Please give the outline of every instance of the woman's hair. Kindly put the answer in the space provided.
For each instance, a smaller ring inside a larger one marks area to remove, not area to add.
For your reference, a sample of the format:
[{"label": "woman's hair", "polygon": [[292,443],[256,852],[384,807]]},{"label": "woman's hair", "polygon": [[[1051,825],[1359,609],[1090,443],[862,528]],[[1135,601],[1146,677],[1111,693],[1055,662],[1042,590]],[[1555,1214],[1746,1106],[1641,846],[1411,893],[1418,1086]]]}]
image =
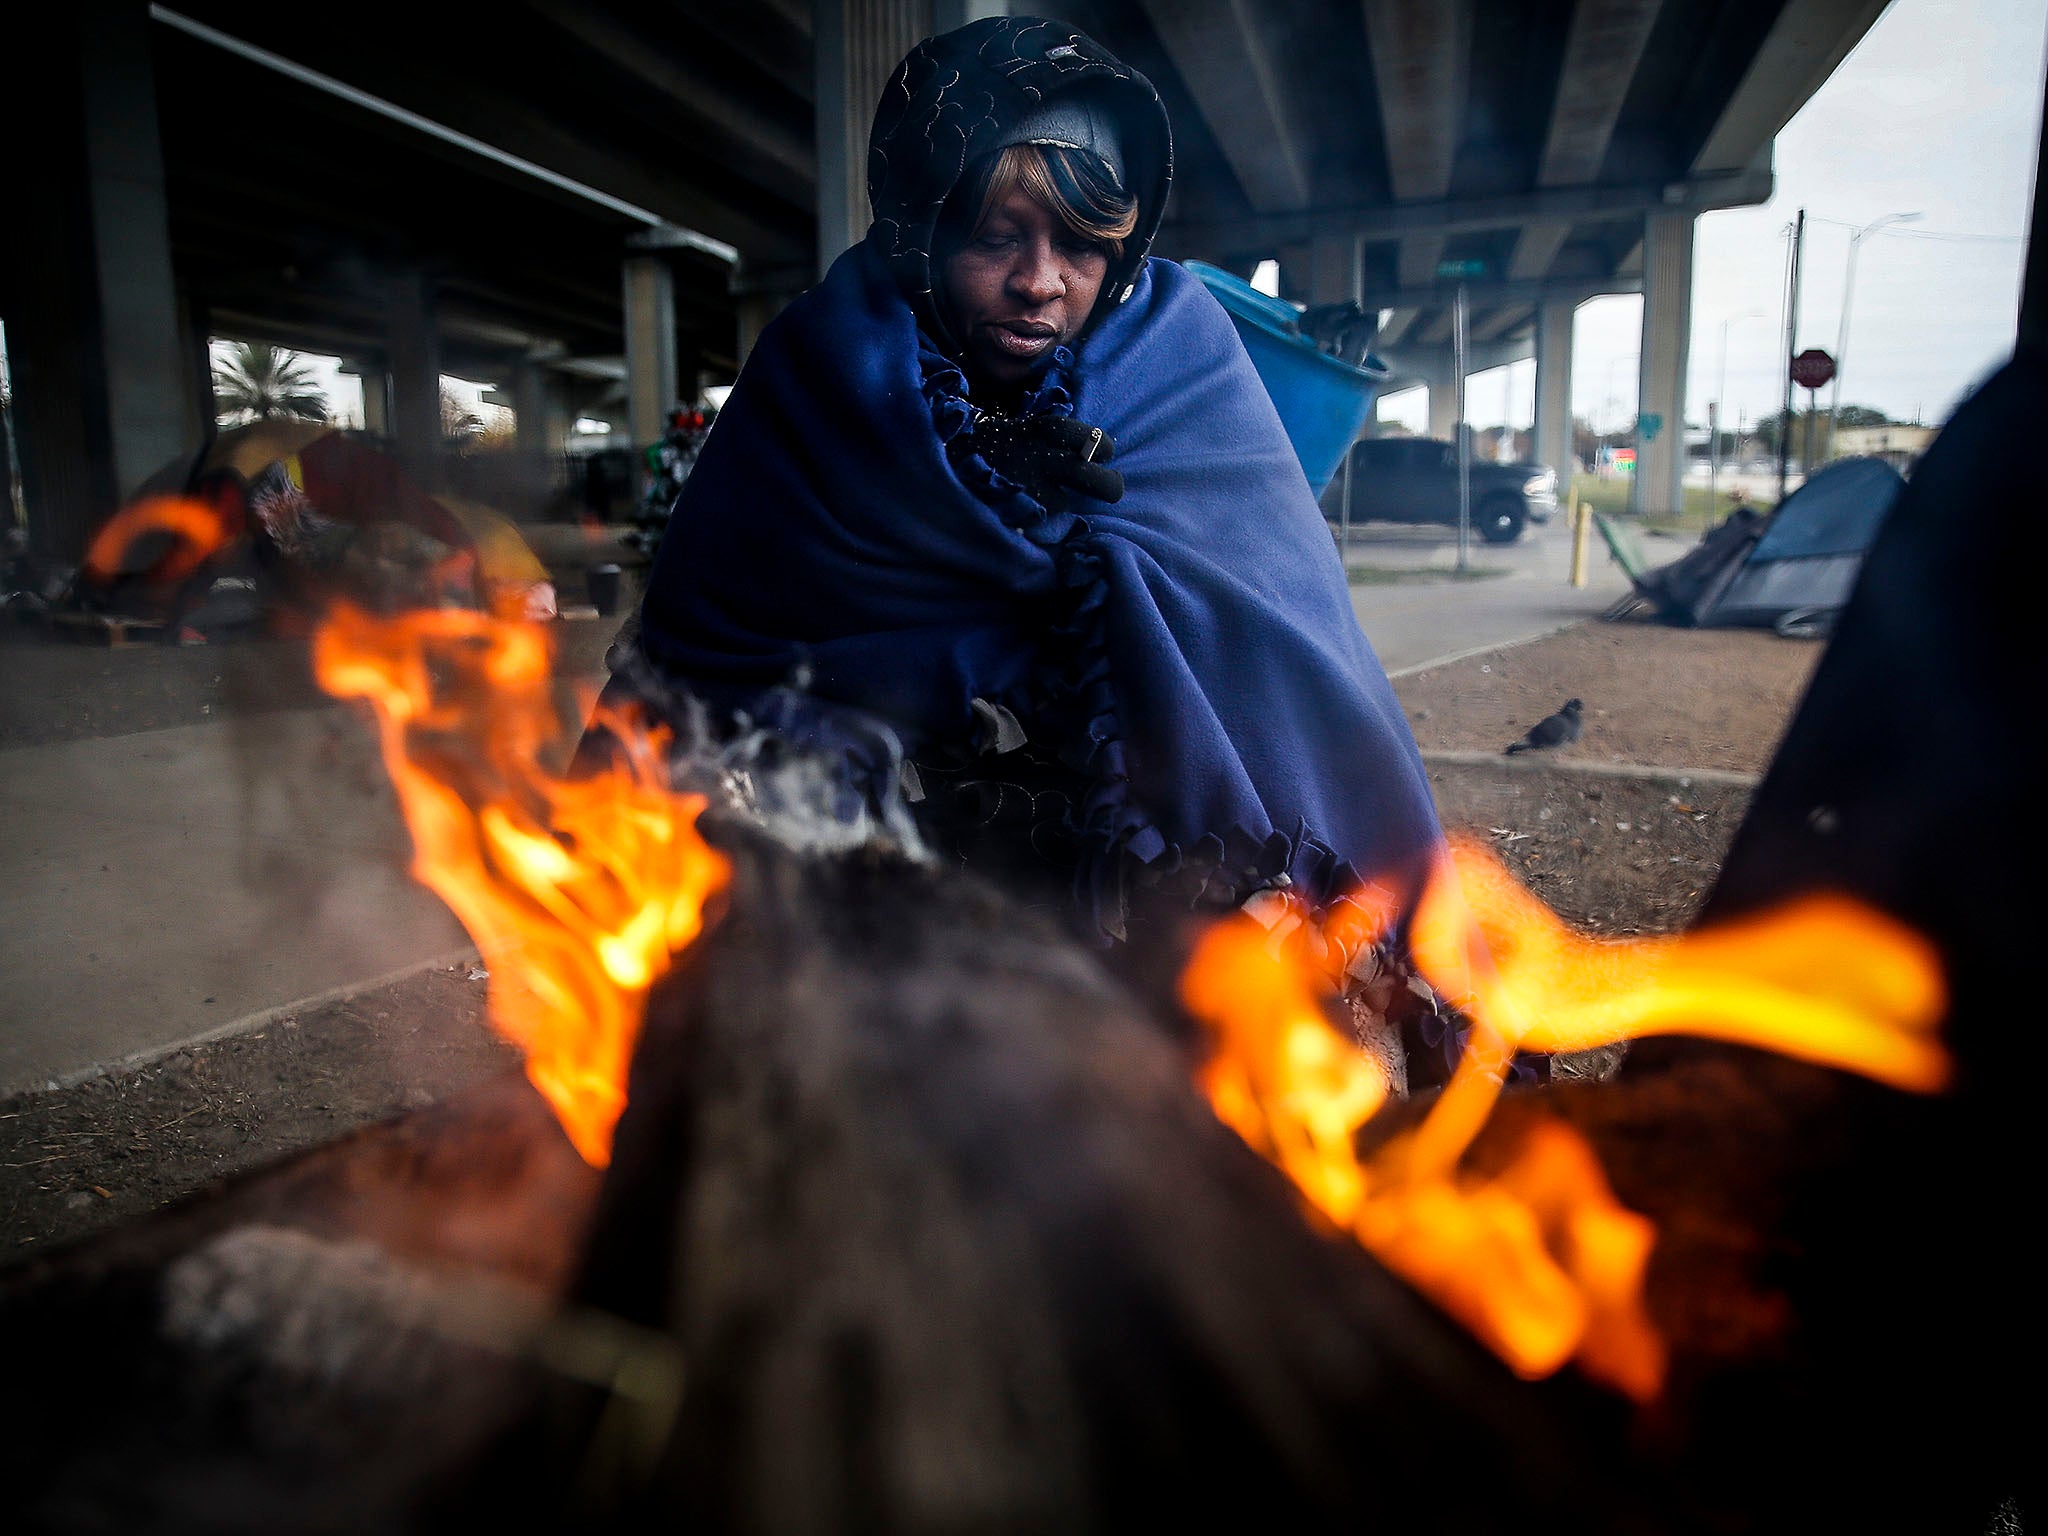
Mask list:
[{"label": "woman's hair", "polygon": [[1136,197],[1121,188],[1102,161],[1093,153],[1061,145],[1026,143],[1012,145],[971,165],[948,199],[939,224],[938,243],[942,250],[964,244],[1014,191],[1020,190],[1051,211],[1071,234],[1103,246],[1112,262],[1121,257],[1123,241],[1135,231],[1139,211]]}]

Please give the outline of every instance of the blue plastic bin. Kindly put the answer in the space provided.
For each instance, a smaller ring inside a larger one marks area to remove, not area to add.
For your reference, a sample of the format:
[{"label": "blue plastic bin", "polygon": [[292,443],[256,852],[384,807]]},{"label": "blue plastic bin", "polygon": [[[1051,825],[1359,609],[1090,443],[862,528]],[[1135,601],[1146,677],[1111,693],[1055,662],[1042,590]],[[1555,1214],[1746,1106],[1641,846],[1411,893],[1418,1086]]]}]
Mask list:
[{"label": "blue plastic bin", "polygon": [[1289,303],[1261,293],[1233,274],[1192,259],[1184,264],[1224,306],[1234,323],[1255,368],[1271,397],[1312,490],[1320,497],[1341,464],[1346,451],[1365,422],[1379,387],[1390,371],[1381,360],[1369,354],[1361,367],[1322,353],[1314,342],[1298,333],[1299,310]]}]

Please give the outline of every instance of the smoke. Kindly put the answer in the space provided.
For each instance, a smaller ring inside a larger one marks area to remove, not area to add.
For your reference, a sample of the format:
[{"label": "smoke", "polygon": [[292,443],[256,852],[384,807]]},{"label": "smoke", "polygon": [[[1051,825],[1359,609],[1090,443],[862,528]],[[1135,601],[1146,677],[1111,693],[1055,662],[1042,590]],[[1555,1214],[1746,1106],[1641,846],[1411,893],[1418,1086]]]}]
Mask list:
[{"label": "smoke", "polygon": [[614,684],[638,702],[648,718],[665,722],[672,729],[671,788],[705,794],[718,812],[743,820],[793,851],[808,855],[836,854],[874,845],[922,864],[933,860],[908,807],[918,792],[916,774],[896,733],[878,718],[811,694],[809,669],[800,667],[787,685],[767,691],[750,710],[733,712],[728,729],[716,729],[704,701],[658,677],[635,644],[613,647]]}]

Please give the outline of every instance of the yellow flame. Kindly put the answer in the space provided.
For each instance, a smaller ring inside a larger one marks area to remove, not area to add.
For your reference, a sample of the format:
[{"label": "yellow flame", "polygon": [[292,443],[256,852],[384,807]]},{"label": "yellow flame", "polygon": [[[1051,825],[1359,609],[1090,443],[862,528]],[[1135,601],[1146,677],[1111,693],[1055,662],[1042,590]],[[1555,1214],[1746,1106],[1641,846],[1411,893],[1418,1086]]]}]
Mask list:
[{"label": "yellow flame", "polygon": [[607,1163],[648,989],[703,927],[705,902],[725,884],[729,867],[695,832],[703,797],[672,794],[667,785],[664,734],[624,720],[611,721],[626,749],[621,759],[589,778],[569,779],[543,767],[561,732],[548,689],[550,646],[541,628],[465,610],[426,610],[385,618],[339,603],[319,626],[314,647],[315,674],[330,694],[369,700],[378,718],[382,751],[414,841],[414,874],[446,902],[471,935],[492,973],[489,1001],[492,1026],[526,1052],[528,1077],[549,1100],[577,1151],[595,1166]]},{"label": "yellow flame", "polygon": [[1312,1205],[1339,1226],[1350,1223],[1363,1192],[1362,1174],[1350,1152],[1355,1131],[1385,1102],[1389,1084],[1375,1063],[1341,1039],[1328,1025],[1300,968],[1268,946],[1266,932],[1247,918],[1234,918],[1209,930],[1182,979],[1183,995],[1191,1011],[1213,1023],[1218,1046],[1205,1065],[1202,1081],[1220,1117],[1265,1156],[1286,1171]]},{"label": "yellow flame", "polygon": [[1199,1076],[1219,1117],[1291,1178],[1305,1200],[1482,1339],[1519,1375],[1540,1378],[1575,1360],[1588,1375],[1644,1401],[1661,1390],[1666,1355],[1643,1306],[1643,1279],[1655,1237],[1650,1222],[1620,1206],[1587,1144],[1564,1124],[1538,1123],[1490,1177],[1460,1166],[1497,1099],[1516,1050],[1575,1050],[1654,1033],[1686,1033],[1766,1048],[1923,1092],[1948,1083],[1950,1059],[1932,1033],[1946,1000],[1931,946],[1892,920],[1838,895],[1807,896],[1770,913],[1682,937],[1603,941],[1576,934],[1527,893],[1483,846],[1458,838],[1416,905],[1409,940],[1419,970],[1471,1020],[1465,1051],[1427,1118],[1364,1161],[1356,1151],[1357,1131],[1385,1099],[1385,1079],[1327,1023],[1317,999],[1333,985],[1329,938],[1298,922],[1277,939],[1243,917],[1218,924],[1205,936],[1182,979],[1182,998],[1208,1029],[1213,1049]]}]

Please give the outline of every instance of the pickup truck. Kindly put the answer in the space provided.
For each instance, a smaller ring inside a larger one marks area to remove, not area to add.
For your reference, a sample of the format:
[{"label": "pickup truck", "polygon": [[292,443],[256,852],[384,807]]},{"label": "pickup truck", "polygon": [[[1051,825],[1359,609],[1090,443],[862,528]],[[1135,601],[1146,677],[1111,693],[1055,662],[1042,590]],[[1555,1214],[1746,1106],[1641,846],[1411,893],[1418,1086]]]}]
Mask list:
[{"label": "pickup truck", "polygon": [[[1392,438],[1361,441],[1351,449],[1351,517],[1354,522],[1373,520],[1456,525],[1458,520],[1457,452],[1453,443],[1437,439]],[[1557,506],[1557,476],[1550,467],[1531,463],[1502,464],[1475,459],[1470,466],[1471,527],[1490,543],[1515,542],[1528,522],[1546,523]],[[1342,495],[1341,482],[1333,485],[1323,501],[1333,515]]]}]

